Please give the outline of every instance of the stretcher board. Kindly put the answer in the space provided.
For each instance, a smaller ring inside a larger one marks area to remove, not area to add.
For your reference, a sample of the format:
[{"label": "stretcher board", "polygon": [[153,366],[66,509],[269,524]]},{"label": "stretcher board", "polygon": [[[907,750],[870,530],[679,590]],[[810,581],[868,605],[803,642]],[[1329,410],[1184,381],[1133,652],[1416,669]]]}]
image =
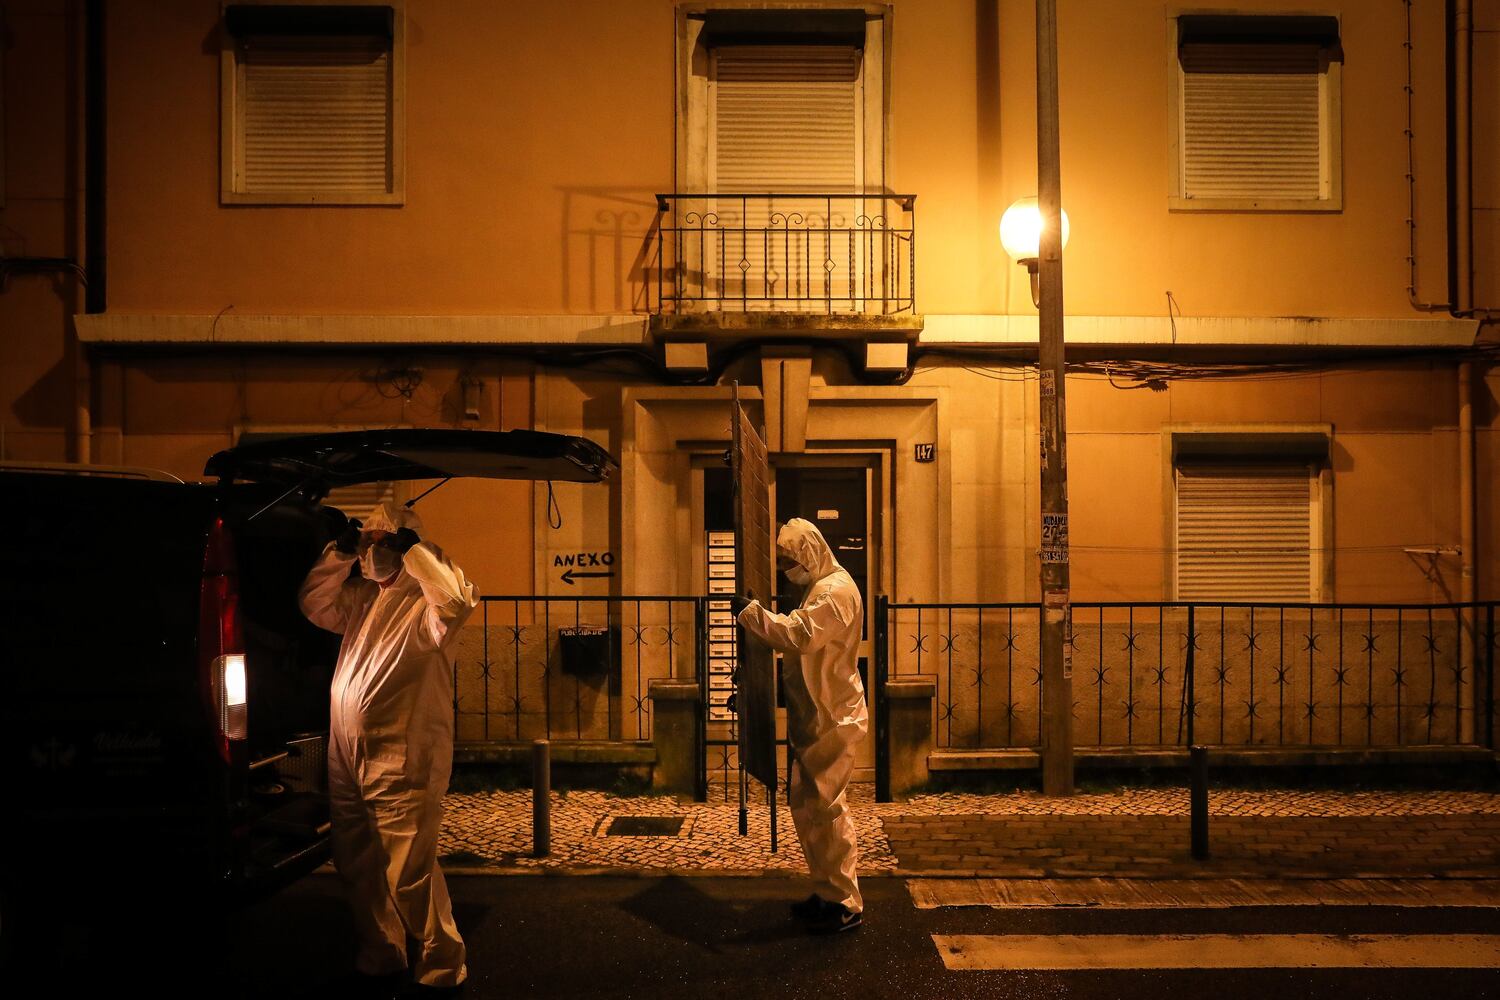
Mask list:
[{"label": "stretcher board", "polygon": [[[767,449],[763,439],[739,401],[738,384],[734,385],[731,462],[735,496],[736,574],[740,591],[770,607],[773,590],[771,539],[770,480]],[[778,780],[776,734],[776,696],[774,654],[766,645],[742,633],[738,645],[738,672],[736,701],[740,760],[745,771],[774,793]]]}]

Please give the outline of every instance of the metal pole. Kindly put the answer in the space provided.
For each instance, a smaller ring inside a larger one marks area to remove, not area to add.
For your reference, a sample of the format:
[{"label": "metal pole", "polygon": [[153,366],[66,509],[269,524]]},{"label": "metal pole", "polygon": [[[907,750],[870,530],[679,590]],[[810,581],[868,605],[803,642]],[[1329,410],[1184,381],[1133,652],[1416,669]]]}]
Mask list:
[{"label": "metal pole", "polygon": [[1495,627],[1495,606],[1492,602],[1486,609],[1485,657],[1486,669],[1486,688],[1484,724],[1485,728],[1485,746],[1495,750],[1494,725],[1494,713]]},{"label": "metal pole", "polygon": [[1187,616],[1186,681],[1187,695],[1186,742],[1189,746],[1193,745],[1195,738],[1196,695],[1195,680],[1195,651],[1196,639],[1194,606],[1189,604]]},{"label": "metal pole", "polygon": [[890,787],[889,702],[887,691],[889,676],[888,622],[889,598],[885,595],[878,595],[876,599],[876,612],[874,644],[875,672],[875,685],[874,698],[876,710],[875,781],[876,802],[892,802]]},{"label": "metal pole", "polygon": [[1043,794],[1050,796],[1070,796],[1074,787],[1071,651],[1068,647],[1071,613],[1069,569],[1065,410],[1065,381],[1057,49],[1056,28],[1056,0],[1036,0],[1037,41],[1038,201],[1043,222],[1039,250],[1039,365],[1042,525],[1041,539],[1042,645],[1044,724],[1042,750]]},{"label": "metal pole", "polygon": [[1192,746],[1190,750],[1190,825],[1191,857],[1196,860],[1205,860],[1209,857],[1208,822],[1207,748],[1203,746]]},{"label": "metal pole", "polygon": [[770,813],[770,848],[772,853],[778,853],[778,819],[777,814],[778,806],[774,789],[767,787],[766,792],[767,803]]},{"label": "metal pole", "polygon": [[533,856],[540,858],[550,855],[550,745],[547,739],[536,739],[532,746],[533,836]]}]

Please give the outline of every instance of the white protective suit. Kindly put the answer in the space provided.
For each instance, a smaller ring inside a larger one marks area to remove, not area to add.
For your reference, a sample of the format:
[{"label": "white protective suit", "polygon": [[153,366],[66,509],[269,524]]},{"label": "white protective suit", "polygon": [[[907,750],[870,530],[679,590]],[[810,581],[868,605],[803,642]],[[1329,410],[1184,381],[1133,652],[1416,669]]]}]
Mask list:
[{"label": "white protective suit", "polygon": [[856,665],[863,621],[863,601],[851,576],[839,565],[822,534],[811,522],[795,517],[783,526],[777,538],[777,551],[806,569],[811,580],[799,608],[787,615],[777,614],[752,601],[737,618],[750,634],[783,654],[783,677],[790,740],[794,758],[789,794],[792,816],[818,897],[840,904],[854,913],[864,908],[856,876],[857,853],[856,834],[845,796],[853,770],[857,745],[868,730],[868,716],[864,688]]},{"label": "white protective suit", "polygon": [[[465,947],[453,920],[448,892],[436,855],[443,797],[450,777],[454,735],[451,642],[477,602],[475,588],[436,546],[423,540],[404,553],[397,575],[383,585],[350,574],[357,555],[342,553],[331,542],[306,578],[299,595],[302,612],[316,625],[344,636],[332,682],[328,771],[334,859],[353,905],[360,946],[355,968],[368,975],[394,974],[406,968],[408,936],[422,946],[413,973],[417,982],[431,986],[454,986],[466,978]],[[364,525],[365,530],[420,529],[415,513],[387,502]]]}]

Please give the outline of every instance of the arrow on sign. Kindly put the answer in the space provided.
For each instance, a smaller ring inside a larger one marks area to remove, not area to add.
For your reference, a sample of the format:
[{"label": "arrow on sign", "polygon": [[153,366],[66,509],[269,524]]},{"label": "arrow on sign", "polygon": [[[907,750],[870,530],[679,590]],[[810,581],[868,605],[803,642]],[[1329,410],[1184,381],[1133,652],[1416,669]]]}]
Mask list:
[{"label": "arrow on sign", "polygon": [[575,579],[588,578],[608,578],[614,575],[612,571],[592,572],[584,572],[576,571],[570,568],[562,574],[562,581],[573,586]]}]

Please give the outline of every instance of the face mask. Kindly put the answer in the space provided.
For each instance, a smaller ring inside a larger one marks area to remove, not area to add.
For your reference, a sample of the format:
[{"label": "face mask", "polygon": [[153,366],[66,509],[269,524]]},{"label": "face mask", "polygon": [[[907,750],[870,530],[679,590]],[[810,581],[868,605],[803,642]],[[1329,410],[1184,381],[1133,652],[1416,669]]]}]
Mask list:
[{"label": "face mask", "polygon": [[360,557],[360,570],[365,578],[379,583],[384,582],[396,575],[403,567],[402,555],[386,547],[379,545],[371,545]]},{"label": "face mask", "polygon": [[809,570],[798,564],[786,570],[785,574],[790,581],[800,586],[805,586],[812,582],[812,576]]}]

